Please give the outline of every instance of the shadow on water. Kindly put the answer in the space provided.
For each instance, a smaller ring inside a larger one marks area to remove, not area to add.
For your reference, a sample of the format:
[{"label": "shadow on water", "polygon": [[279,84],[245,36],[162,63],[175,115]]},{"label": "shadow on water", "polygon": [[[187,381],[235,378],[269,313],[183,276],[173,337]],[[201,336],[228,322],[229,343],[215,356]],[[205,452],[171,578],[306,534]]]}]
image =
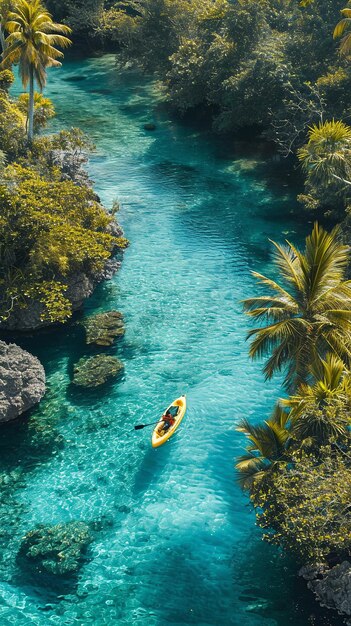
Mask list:
[{"label": "shadow on water", "polygon": [[56,423],[64,418],[64,408],[60,412],[47,414],[37,409],[24,414],[20,418],[2,425],[0,432],[0,470],[7,471],[20,467],[26,471],[32,470],[38,465],[45,462],[51,458],[53,454],[58,454],[64,447],[64,438],[55,427]]},{"label": "shadow on water", "polygon": [[[169,446],[166,444],[157,449],[153,449],[149,441],[144,446],[143,445],[144,454],[143,458],[135,474],[135,478],[133,488],[133,492],[136,496],[146,492],[153,483],[157,481],[162,473],[165,461],[169,455]],[[149,440],[151,439],[153,427],[153,425],[147,429]]]},{"label": "shadow on water", "polygon": [[210,552],[199,557],[199,552],[205,549],[210,531],[205,527],[194,533],[190,528],[184,528],[177,530],[176,541],[165,528],[159,529],[159,533],[163,535],[169,546],[164,554],[154,552],[153,557],[149,564],[149,577],[170,582],[172,593],[160,596],[160,590],[153,586],[144,591],[142,599],[143,605],[162,616],[162,624],[175,624],[219,626],[221,624],[228,626],[238,626],[239,622],[236,608],[227,578],[229,564],[223,558],[219,568],[212,570],[214,563]]},{"label": "shadow on water", "polygon": [[[79,581],[79,574],[75,573],[69,576],[56,576],[47,572],[41,572],[33,569],[20,554],[17,557],[17,568],[11,583],[17,586],[30,597],[35,601],[39,603],[40,610],[51,610],[46,605],[49,603],[55,605],[59,604],[63,597],[72,594],[76,593]],[[86,555],[82,562],[88,563],[89,559]]]},{"label": "shadow on water", "polygon": [[76,385],[72,382],[67,386],[65,396],[67,401],[74,405],[83,407],[85,406],[91,408],[96,404],[100,404],[103,400],[111,395],[111,392],[115,390],[117,385],[122,383],[125,379],[125,375],[121,374],[118,378],[111,379],[102,384],[97,387],[84,387]]}]

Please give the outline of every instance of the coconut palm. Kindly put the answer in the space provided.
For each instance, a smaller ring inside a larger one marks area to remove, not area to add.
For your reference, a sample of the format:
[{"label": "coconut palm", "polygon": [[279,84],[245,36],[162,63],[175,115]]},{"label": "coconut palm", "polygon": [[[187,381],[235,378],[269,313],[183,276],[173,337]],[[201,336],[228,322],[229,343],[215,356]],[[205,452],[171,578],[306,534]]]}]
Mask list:
[{"label": "coconut palm", "polygon": [[45,70],[49,67],[57,67],[62,65],[58,59],[63,57],[63,53],[54,46],[64,48],[70,45],[71,41],[66,35],[70,35],[71,29],[67,26],[54,23],[51,16],[39,0],[17,0],[12,11],[7,14],[7,19],[5,23],[5,30],[9,33],[5,42],[5,50],[3,56],[3,65],[18,63],[21,79],[25,89],[29,82],[28,132],[29,141],[33,139],[34,107],[34,81],[38,84],[40,91],[45,87],[47,75]]},{"label": "coconut palm", "polygon": [[308,143],[298,150],[298,157],[302,164],[303,169],[307,175],[308,181],[313,185],[326,187],[336,180],[341,182],[345,185],[351,185],[351,128],[340,121],[331,120],[314,125],[309,129],[308,138]]},{"label": "coconut palm", "polygon": [[263,424],[253,425],[244,418],[237,427],[238,431],[244,433],[251,443],[246,447],[247,453],[237,459],[236,467],[239,483],[243,489],[250,489],[255,481],[263,477],[264,473],[271,468],[274,463],[280,461],[283,457],[289,436],[288,421],[290,416],[280,406],[276,405],[275,409],[270,419],[266,420]]},{"label": "coconut palm", "polygon": [[305,252],[301,252],[288,242],[286,247],[273,243],[275,249],[274,260],[284,285],[253,271],[259,283],[270,290],[270,295],[260,295],[244,300],[244,309],[248,315],[260,321],[267,321],[268,325],[252,329],[246,337],[252,338],[249,353],[252,358],[259,358],[266,355],[270,355],[264,367],[266,378],[270,379],[276,371],[285,370],[285,386],[291,390],[309,379],[310,367],[329,352],[336,355],[347,364],[351,362],[351,281],[344,279],[349,256],[349,248],[341,243],[338,238],[338,227],[329,233],[315,223],[312,233],[306,240]]},{"label": "coconut palm", "polygon": [[351,374],[345,367],[344,363],[336,356],[328,353],[325,359],[316,362],[311,368],[311,373],[314,379],[313,383],[301,385],[296,394],[280,401],[282,407],[290,409],[289,416],[292,435],[300,441],[311,438],[320,445],[332,439],[348,436],[351,413]]},{"label": "coconut palm", "polygon": [[345,8],[340,11],[343,17],[340,21],[335,27],[333,35],[334,39],[342,37],[339,50],[341,54],[346,56],[350,54],[351,48],[351,32],[348,32],[350,28],[351,24],[351,8]]}]

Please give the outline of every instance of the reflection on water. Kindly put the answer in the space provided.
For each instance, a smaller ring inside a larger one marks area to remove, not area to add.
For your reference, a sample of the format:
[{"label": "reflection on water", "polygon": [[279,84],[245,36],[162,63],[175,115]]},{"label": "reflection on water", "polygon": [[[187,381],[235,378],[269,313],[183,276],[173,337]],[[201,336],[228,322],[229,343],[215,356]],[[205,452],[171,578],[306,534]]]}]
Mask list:
[{"label": "reflection on water", "polygon": [[[111,281],[99,287],[85,308],[85,314],[111,309],[122,310],[127,328],[126,336],[107,352],[116,355],[125,363],[124,379],[88,394],[71,389],[72,366],[83,356],[98,352],[87,347],[79,324],[17,340],[42,358],[48,375],[49,391],[41,407],[26,418],[0,430],[1,466],[4,471],[16,471],[0,505],[0,526],[12,523],[11,537],[1,542],[0,623],[46,624],[205,625],[276,626],[316,624],[314,601],[296,581],[295,567],[270,547],[262,545],[246,500],[235,483],[232,463],[244,444],[234,425],[243,416],[256,419],[266,416],[279,392],[279,380],[265,385],[258,365],[247,360],[246,324],[239,301],[255,289],[250,270],[271,271],[268,238],[282,239],[282,231],[299,242],[305,229],[291,213],[296,207],[288,187],[278,182],[275,163],[265,164],[264,158],[244,151],[229,139],[217,138],[170,118],[155,85],[136,74],[119,75],[114,69],[114,59],[110,56],[81,62],[66,62],[62,70],[51,73],[48,95],[53,94],[58,114],[54,127],[80,126],[92,135],[98,149],[91,161],[91,174],[103,201],[110,206],[116,197],[121,203],[120,219],[131,242],[120,273]],[[25,578],[14,558],[21,536],[38,522],[53,524],[71,520],[91,522],[95,530],[88,561],[83,565],[76,585],[58,590]],[[150,444],[151,430],[134,431],[134,424],[154,421],[169,402],[182,393],[188,393],[188,412],[180,430],[166,445],[153,451]],[[151,120],[157,129],[149,133],[143,126]]]}]

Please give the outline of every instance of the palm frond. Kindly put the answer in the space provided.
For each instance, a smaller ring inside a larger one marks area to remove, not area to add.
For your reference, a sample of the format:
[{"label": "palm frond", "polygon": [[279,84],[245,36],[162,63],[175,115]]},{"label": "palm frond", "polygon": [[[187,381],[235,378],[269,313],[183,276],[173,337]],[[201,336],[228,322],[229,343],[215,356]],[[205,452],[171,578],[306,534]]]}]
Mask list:
[{"label": "palm frond", "polygon": [[296,289],[297,292],[300,292],[302,288],[302,282],[301,269],[298,256],[296,254],[289,245],[285,246],[280,245],[273,241],[271,241],[275,249],[275,252],[273,256],[273,261],[279,269],[281,276]]},{"label": "palm frond", "polygon": [[21,77],[24,87],[28,84],[30,75],[34,70],[34,77],[41,89],[46,85],[46,67],[58,67],[62,64],[57,60],[63,57],[63,53],[55,47],[67,48],[72,43],[68,37],[72,30],[68,26],[55,23],[50,14],[44,7],[40,0],[33,0],[29,2],[25,0],[16,0],[11,11],[7,14],[7,18],[4,27],[8,34],[5,41],[6,45],[3,55],[2,67],[10,63],[18,63]]}]

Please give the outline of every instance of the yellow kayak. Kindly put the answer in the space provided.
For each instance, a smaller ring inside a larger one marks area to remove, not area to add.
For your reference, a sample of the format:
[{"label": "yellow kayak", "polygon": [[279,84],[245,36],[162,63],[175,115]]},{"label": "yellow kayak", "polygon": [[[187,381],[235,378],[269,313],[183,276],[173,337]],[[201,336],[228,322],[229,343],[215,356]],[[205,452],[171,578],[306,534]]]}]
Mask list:
[{"label": "yellow kayak", "polygon": [[164,431],[164,421],[160,421],[156,426],[153,432],[152,437],[152,447],[156,448],[164,444],[174,433],[177,429],[181,422],[185,414],[186,410],[186,396],[182,395],[181,397],[173,401],[171,405],[167,408],[163,415],[173,407],[175,407],[178,409],[175,416],[175,423],[166,431]]}]

